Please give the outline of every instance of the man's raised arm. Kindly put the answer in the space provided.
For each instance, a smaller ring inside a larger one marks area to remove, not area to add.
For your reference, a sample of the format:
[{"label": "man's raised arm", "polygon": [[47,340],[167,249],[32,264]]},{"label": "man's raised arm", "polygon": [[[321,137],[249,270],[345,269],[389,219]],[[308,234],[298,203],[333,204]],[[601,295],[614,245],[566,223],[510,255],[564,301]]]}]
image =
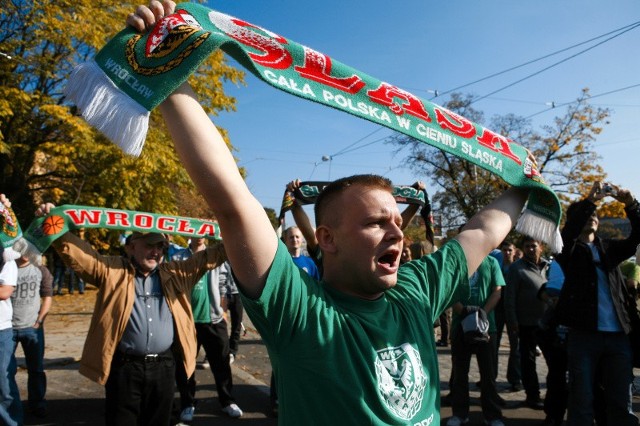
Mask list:
[{"label": "man's raised arm", "polygon": [[[244,292],[251,297],[258,297],[264,287],[266,276],[277,250],[277,238],[270,222],[262,206],[249,191],[225,142],[215,126],[205,112],[188,84],[184,84],[159,106],[170,132],[180,159],[197,187],[215,214],[219,223],[227,254]],[[155,21],[165,15],[173,13],[175,3],[168,1],[163,2],[151,1],[149,8],[139,7],[127,20],[128,24],[140,31],[151,27]]]},{"label": "man's raised arm", "polygon": [[214,212],[219,223],[228,256],[243,289],[248,296],[255,297],[260,295],[277,248],[277,238],[270,222],[262,206],[249,191],[225,142],[212,122],[200,105],[194,93],[188,85],[184,84],[159,107],[162,113],[173,139],[177,151],[191,178]]},{"label": "man's raised arm", "polygon": [[[297,226],[300,230],[307,244],[307,251],[313,255],[317,254],[318,242],[315,233],[315,229],[303,208],[294,197],[293,205],[291,207],[291,213]],[[293,194],[296,189],[300,188],[301,184],[300,179],[295,179],[287,184],[287,191]]]},{"label": "man's raised arm", "polygon": [[469,276],[475,271],[486,256],[501,243],[514,226],[521,212],[528,195],[528,191],[512,187],[505,192],[473,216],[464,227],[461,232],[456,238],[463,248],[467,259]]}]

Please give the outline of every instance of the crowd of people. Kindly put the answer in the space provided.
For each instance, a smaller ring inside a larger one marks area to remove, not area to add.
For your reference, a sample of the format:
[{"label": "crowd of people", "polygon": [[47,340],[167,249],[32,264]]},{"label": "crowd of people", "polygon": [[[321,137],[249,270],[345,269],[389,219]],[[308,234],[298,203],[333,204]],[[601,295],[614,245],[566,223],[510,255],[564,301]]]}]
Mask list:
[{"label": "crowd of people", "polygon": [[[603,192],[603,184],[597,181],[585,199],[570,205],[562,232],[564,249],[551,260],[544,256],[544,243],[524,235],[517,243],[507,240],[528,197],[528,190],[511,187],[469,219],[456,235],[437,247],[429,226],[425,226],[425,240],[412,250],[402,232],[419,209],[412,204],[400,214],[389,179],[374,175],[357,175],[335,180],[322,191],[314,204],[315,227],[295,201],[291,211],[296,223],[279,238],[260,204],[248,189],[225,142],[186,82],[159,106],[183,165],[215,214],[225,239],[208,244],[194,237],[188,247],[176,249],[164,234],[132,232],[126,240],[123,255],[104,255],[70,231],[53,242],[53,249],[81,280],[98,287],[95,306],[80,363],[79,373],[104,386],[106,425],[170,425],[176,388],[180,394],[180,421],[190,422],[195,414],[195,367],[199,346],[203,347],[214,376],[221,410],[231,418],[244,415],[234,398],[231,366],[236,353],[244,308],[265,343],[273,367],[272,398],[281,424],[440,424],[440,383],[434,326],[438,322],[443,330],[437,344],[451,346],[452,367],[449,400],[453,415],[445,421],[448,426],[468,424],[470,404],[468,371],[474,354],[480,369],[481,408],[485,425],[506,425],[496,381],[500,374],[497,352],[505,325],[511,349],[507,368],[502,368],[512,389],[524,388],[527,408],[544,410],[546,425],[590,425],[638,425],[638,419],[632,411],[633,350],[629,335],[635,309],[634,278],[624,277],[618,265],[632,257],[640,243],[640,204],[627,190],[614,186],[614,194]],[[35,415],[46,415],[46,379],[43,369],[43,326],[54,292],[55,274],[22,258],[4,256],[0,282],[0,419],[9,426],[23,424],[22,406],[15,382],[15,348],[19,342],[24,347],[29,375],[27,406]],[[598,238],[597,204],[607,195],[623,203],[632,229],[627,238],[612,240]],[[174,3],[153,1],[126,18],[133,30],[146,31],[161,17],[173,12]],[[536,365],[539,350],[547,363],[546,392],[543,398]],[[48,202],[37,207],[36,216],[47,216],[54,206]],[[419,211],[426,223],[430,208],[426,205]],[[230,327],[223,312],[232,307]],[[287,187],[292,192],[300,182],[295,179]],[[515,259],[516,248],[522,249],[522,258]]]},{"label": "crowd of people", "polygon": [[[638,424],[631,408],[632,354],[626,334],[631,326],[626,302],[635,297],[640,278],[640,266],[627,256],[637,248],[640,207],[627,191],[617,188],[632,226],[631,236],[623,240],[601,240],[595,235],[599,224],[595,209],[602,196],[598,182],[587,197],[569,208],[563,234],[572,243],[554,257],[544,257],[544,243],[524,235],[515,242],[504,240],[488,254],[468,280],[468,292],[452,296],[445,311],[432,322],[442,330],[433,334],[436,345],[451,346],[451,371],[448,394],[442,397],[443,404],[451,405],[453,415],[445,421],[450,426],[469,423],[469,369],[472,355],[478,359],[481,412],[488,425],[506,424],[501,412],[505,402],[500,396],[495,382],[501,374],[509,384],[507,391],[525,390],[524,406],[545,412],[544,425],[573,424]],[[102,256],[73,233],[66,234],[53,246],[67,265],[76,264],[76,273],[99,288],[98,300],[115,297],[122,300],[111,313],[98,302],[92,321],[103,324],[101,333],[86,340],[80,371],[105,386],[107,424],[126,424],[144,418],[149,425],[170,415],[176,389],[179,394],[179,421],[192,422],[196,405],[195,356],[202,345],[214,377],[222,411],[233,418],[244,414],[233,397],[232,362],[238,350],[243,310],[237,286],[222,243],[207,244],[204,238],[192,238],[186,248],[171,243],[168,235],[135,232],[126,239],[123,256]],[[21,344],[28,372],[27,408],[34,416],[46,417],[46,376],[44,370],[44,322],[53,302],[55,269],[33,264],[25,255],[15,259],[15,290],[2,300],[11,310],[11,353]],[[314,228],[301,205],[294,201],[291,211],[296,224],[284,230],[281,239],[301,279],[319,284],[324,262]],[[425,225],[425,240],[416,244],[402,237],[397,263],[408,266],[440,251],[429,227],[429,205],[419,210]],[[14,383],[8,386],[10,399],[5,406],[7,418],[21,425],[22,405]],[[148,369],[142,377],[155,381],[156,390],[146,397],[130,387],[141,363]],[[508,364],[499,369],[498,357],[501,335],[506,325],[509,342]],[[547,364],[546,391],[543,399],[536,365],[539,354]],[[271,381],[273,410],[278,416],[279,404],[276,367]],[[122,280],[129,283],[137,298],[125,303],[127,292],[114,286]],[[177,307],[184,296],[178,289],[190,289],[189,305],[192,315]],[[405,210],[399,231],[408,225],[418,210],[412,205]],[[188,340],[184,329],[195,329],[195,342],[185,343],[179,351],[176,345]],[[15,358],[8,358],[4,363],[9,377],[15,374]],[[1,290],[7,290],[11,274],[3,269]],[[286,185],[292,193],[301,184],[297,179]],[[45,214],[54,206],[42,205],[38,214]],[[586,296],[584,282],[594,283]],[[168,370],[162,360],[175,361]],[[452,316],[445,325],[443,320],[449,310]],[[417,182],[415,186],[424,190],[424,184]],[[114,321],[104,325],[105,316]],[[592,267],[592,276],[584,277]],[[594,306],[589,313],[584,306]],[[112,346],[114,353],[104,352]]]}]

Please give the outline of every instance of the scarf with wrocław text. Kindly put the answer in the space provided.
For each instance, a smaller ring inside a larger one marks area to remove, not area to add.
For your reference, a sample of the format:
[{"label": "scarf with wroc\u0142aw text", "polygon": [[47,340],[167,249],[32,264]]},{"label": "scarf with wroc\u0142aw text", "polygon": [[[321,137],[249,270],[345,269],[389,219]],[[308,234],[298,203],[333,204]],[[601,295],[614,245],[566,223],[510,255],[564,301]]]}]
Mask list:
[{"label": "scarf with wroc\u0142aw text", "polygon": [[63,205],[51,209],[50,213],[46,216],[35,219],[24,233],[24,237],[29,241],[42,253],[58,238],[68,231],[86,228],[97,228],[148,233],[157,233],[175,235],[196,238],[221,239],[219,228],[216,222],[192,218],[127,210],[71,205]]}]

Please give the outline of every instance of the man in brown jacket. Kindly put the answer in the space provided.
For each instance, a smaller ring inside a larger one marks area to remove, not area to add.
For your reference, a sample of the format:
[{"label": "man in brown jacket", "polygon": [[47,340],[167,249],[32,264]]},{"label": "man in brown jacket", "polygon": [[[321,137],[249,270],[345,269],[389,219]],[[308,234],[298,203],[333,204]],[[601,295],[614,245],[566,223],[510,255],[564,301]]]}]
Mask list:
[{"label": "man in brown jacket", "polygon": [[[126,256],[104,256],[95,251],[89,244],[71,233],[67,233],[54,242],[53,246],[65,262],[83,279],[97,286],[98,290],[95,307],[80,364],[80,373],[106,387],[106,425],[169,425],[174,394],[175,378],[175,361],[182,362],[188,375],[195,371],[196,337],[189,297],[193,286],[206,271],[222,264],[226,258],[222,244],[217,244],[185,261],[162,262],[169,243],[162,234],[134,232],[129,239]],[[54,205],[45,203],[36,211],[37,216],[47,215]]]}]

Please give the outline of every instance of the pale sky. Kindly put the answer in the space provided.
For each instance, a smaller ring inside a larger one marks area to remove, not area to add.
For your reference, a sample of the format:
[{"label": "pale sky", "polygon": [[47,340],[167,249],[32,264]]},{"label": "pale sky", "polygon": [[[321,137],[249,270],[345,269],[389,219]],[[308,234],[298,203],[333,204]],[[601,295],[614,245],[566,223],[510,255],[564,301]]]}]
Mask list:
[{"label": "pale sky", "polygon": [[[584,42],[594,40],[532,64],[458,90],[485,98],[474,104],[474,108],[484,111],[487,122],[492,115],[512,113],[532,118],[535,129],[551,123],[554,117],[565,115],[565,106],[550,110],[551,101],[557,105],[574,101],[587,86],[593,98],[591,105],[611,108],[610,123],[598,137],[595,146],[611,182],[627,188],[640,197],[640,181],[634,172],[640,167],[640,138],[636,129],[640,120],[640,27],[622,33],[622,29],[640,21],[640,1],[626,0],[606,2],[590,0],[546,0],[534,2],[455,0],[441,2],[410,0],[395,2],[372,0],[365,2],[326,0],[322,2],[283,0],[209,0],[209,7],[257,25],[312,48],[373,77],[390,83],[437,104],[443,104],[449,99],[446,95],[433,99],[435,89],[441,93]],[[394,147],[382,142],[392,131],[345,113],[286,94],[247,74],[247,87],[226,86],[225,91],[237,98],[237,112],[214,117],[214,122],[228,130],[241,165],[248,170],[247,184],[261,203],[278,211],[286,183],[295,178],[306,180],[331,180],[358,173],[375,173],[385,175],[397,184],[410,184],[425,176],[417,176],[403,166],[404,155],[393,156]],[[509,88],[496,93],[492,92],[512,84]],[[520,83],[512,83],[536,74]]]}]

